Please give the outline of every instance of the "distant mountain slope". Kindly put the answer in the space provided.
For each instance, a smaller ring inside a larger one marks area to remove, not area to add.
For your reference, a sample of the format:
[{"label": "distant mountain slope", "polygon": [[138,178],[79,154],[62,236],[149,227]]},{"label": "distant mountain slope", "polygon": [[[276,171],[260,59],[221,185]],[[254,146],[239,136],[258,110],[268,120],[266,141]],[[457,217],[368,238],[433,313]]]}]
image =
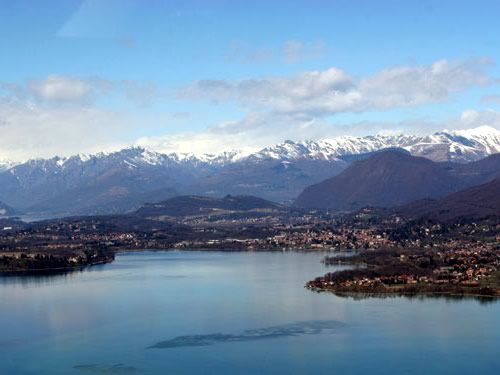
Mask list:
[{"label": "distant mountain slope", "polygon": [[177,194],[171,186],[182,186],[193,179],[201,168],[196,167],[185,169],[167,156],[142,149],[134,148],[106,155],[102,154],[91,156],[75,156],[67,159],[55,158],[48,160],[33,160],[10,169],[0,175],[0,198],[11,205],[27,211],[38,212],[65,212],[72,214],[123,212],[137,207],[144,202],[137,199],[144,195],[149,199],[153,198],[147,194],[159,190],[170,189],[171,194],[159,197],[164,199]]},{"label": "distant mountain slope", "polygon": [[342,211],[352,211],[366,206],[391,207],[410,202],[419,199],[440,197],[463,188],[465,183],[458,178],[448,173],[438,164],[424,158],[415,157],[395,151],[385,151],[366,159],[354,162],[351,166],[338,175],[307,188],[299,195],[294,205],[301,208],[311,208],[330,209]]},{"label": "distant mountain slope", "polygon": [[474,186],[447,196],[437,200],[429,200],[414,202],[405,206],[398,208],[397,211],[405,215],[418,216],[426,216],[434,219],[449,220],[462,217],[473,218],[480,218],[490,216],[496,216],[500,217],[500,177],[479,186]]},{"label": "distant mountain slope", "polygon": [[452,163],[440,163],[441,166],[447,170],[447,172],[463,180],[469,185],[477,185],[491,180],[500,176],[500,153],[497,153],[480,160],[473,162],[464,164]]},{"label": "distant mountain slope", "polygon": [[402,148],[387,148],[385,149],[379,150],[366,153],[355,154],[351,154],[340,156],[339,159],[350,163],[356,161],[366,159],[371,157],[382,152],[389,151],[395,151],[403,153],[408,155],[412,154],[408,151]]},{"label": "distant mountain slope", "polygon": [[172,217],[195,216],[204,216],[212,214],[216,214],[240,211],[265,210],[270,211],[286,211],[288,207],[253,196],[227,196],[223,198],[217,198],[202,196],[178,196],[160,203],[148,204],[138,210],[134,215],[142,217],[156,217],[167,216]]},{"label": "distant mountain slope", "polygon": [[196,179],[189,189],[193,193],[213,196],[234,195],[253,195],[272,200],[283,202],[293,200],[307,186],[338,174],[347,167],[348,163],[337,159],[329,160],[305,160],[279,161],[266,159],[252,162],[247,161],[226,167],[212,174]]}]

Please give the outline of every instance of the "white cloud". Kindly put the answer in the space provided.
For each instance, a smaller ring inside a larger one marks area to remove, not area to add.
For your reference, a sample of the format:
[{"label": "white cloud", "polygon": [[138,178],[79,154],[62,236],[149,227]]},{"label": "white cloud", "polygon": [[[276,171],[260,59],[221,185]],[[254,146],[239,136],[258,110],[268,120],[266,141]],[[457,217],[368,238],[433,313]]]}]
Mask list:
[{"label": "white cloud", "polygon": [[140,138],[137,143],[165,153],[173,152],[198,153],[216,153],[232,149],[259,149],[284,140],[285,139],[316,138],[321,137],[332,130],[330,125],[322,121],[284,114],[252,113],[241,120],[227,121],[197,133],[188,132],[162,136]]},{"label": "white cloud", "polygon": [[80,101],[88,98],[92,90],[92,86],[88,81],[72,77],[59,75],[49,75],[45,80],[32,80],[28,82],[28,86],[34,95],[41,100],[52,101]]},{"label": "white cloud", "polygon": [[24,84],[8,82],[0,82],[0,94],[26,101],[35,101],[46,104],[76,104],[87,105],[97,101],[103,97],[116,96],[120,96],[139,106],[150,105],[153,101],[167,96],[167,93],[163,91],[155,84],[151,82],[147,82],[130,80],[111,80],[98,77],[77,77],[68,75],[52,74],[42,79],[30,79]]},{"label": "white cloud", "polygon": [[[470,128],[486,124],[500,128],[500,112],[470,109],[447,121],[439,123],[424,118],[411,121],[384,123],[375,122],[339,123],[332,115],[349,112],[366,112],[421,105],[446,101],[454,93],[490,83],[491,79],[486,72],[489,62],[481,60],[462,62],[450,62],[443,60],[429,65],[395,66],[365,77],[356,77],[339,68],[303,72],[290,77],[267,77],[237,81],[213,80],[196,81],[179,91],[177,97],[186,100],[209,100],[215,102],[237,101],[245,112],[244,118],[226,121],[199,132],[190,132],[141,138],[136,142],[164,152],[217,152],[232,148],[260,148],[289,139],[318,139],[348,134],[359,135],[382,133],[391,134],[396,130],[408,133],[427,133],[445,128],[457,129]],[[115,149],[134,142],[139,130],[149,135],[163,126],[167,133],[169,123],[185,120],[190,114],[180,111],[193,109],[181,105],[177,114],[149,114],[124,108],[119,112],[99,108],[99,98],[104,95],[119,95],[143,106],[153,100],[167,96],[166,92],[152,83],[131,81],[114,81],[98,78],[84,78],[60,75],[51,75],[44,79],[32,80],[24,84],[0,82],[0,158],[20,160],[33,156],[42,157]]]},{"label": "white cloud", "polygon": [[152,122],[151,119],[138,118],[127,113],[120,113],[88,106],[46,106],[34,101],[25,101],[14,98],[0,98],[0,121],[1,125],[0,150],[0,159],[6,159],[20,161],[33,157],[44,157],[49,158],[55,155],[66,156],[78,153],[91,153],[122,148],[130,143],[131,139],[127,139],[128,132],[144,123]]},{"label": "white cloud", "polygon": [[125,104],[120,110],[105,109],[101,104],[100,98],[115,96],[142,106],[164,95],[153,83],[128,80],[108,80],[96,77],[92,78],[83,78],[54,74],[42,79],[33,79],[22,83],[0,82],[0,159],[19,161],[34,157],[51,157],[55,155],[66,156],[78,153],[90,153],[118,149],[133,143],[139,128],[146,132],[160,125],[166,126],[175,121],[176,117],[167,113],[155,112],[150,114],[133,108]]},{"label": "white cloud", "polygon": [[472,109],[468,109],[468,110],[463,111],[460,116],[460,120],[465,123],[472,123],[476,122],[480,114],[478,111]]},{"label": "white cloud", "polygon": [[448,121],[447,128],[454,129],[469,129],[485,125],[500,129],[500,112],[491,109],[481,110],[467,109],[461,113],[460,118],[453,118]]},{"label": "white cloud", "polygon": [[385,135],[408,134],[425,135],[445,129],[466,129],[487,125],[500,129],[500,112],[490,110],[482,111],[469,110],[443,122],[434,121],[427,118],[389,122],[379,122],[365,121],[353,123],[330,123],[323,120],[302,115],[296,115],[271,113],[251,113],[242,120],[229,121],[219,124],[201,132],[195,133],[190,132],[154,137],[142,137],[136,143],[142,146],[146,146],[165,153],[175,152],[196,153],[217,153],[231,149],[259,149],[282,142],[286,139],[297,140],[315,140],[329,138],[344,135],[362,136],[378,134]]},{"label": "white cloud", "polygon": [[[190,115],[186,112],[171,113],[165,112],[139,110],[128,105],[127,101],[142,106],[167,95],[153,83],[128,80],[109,80],[97,77],[85,78],[53,74],[43,79],[29,80],[24,83],[0,82],[0,159],[20,161],[35,157],[67,156],[78,153],[90,153],[120,149],[132,144],[140,131],[149,132],[161,126],[166,130],[170,124],[182,122]],[[121,109],[113,110],[105,107],[100,99],[114,96],[124,100]]]},{"label": "white cloud", "polygon": [[307,71],[291,77],[271,77],[238,81],[210,80],[196,81],[180,91],[182,99],[207,99],[219,102],[232,99],[238,99],[244,108],[254,111],[264,110],[283,113],[302,113],[314,116],[325,116],[345,112],[366,112],[444,102],[453,94],[470,88],[489,84],[491,80],[485,70],[491,63],[486,60],[474,60],[463,62],[451,62],[441,60],[429,65],[397,66],[385,69],[367,77],[353,78],[348,72],[334,67],[323,71]]},{"label": "white cloud", "polygon": [[450,95],[476,86],[482,86],[491,82],[491,78],[486,73],[484,69],[490,65],[489,61],[479,60],[452,63],[445,60],[440,60],[429,66],[398,66],[382,70],[373,76],[362,79],[359,83],[358,89],[364,99],[356,109],[360,111],[384,109],[422,105],[428,103],[436,103],[448,101]]}]

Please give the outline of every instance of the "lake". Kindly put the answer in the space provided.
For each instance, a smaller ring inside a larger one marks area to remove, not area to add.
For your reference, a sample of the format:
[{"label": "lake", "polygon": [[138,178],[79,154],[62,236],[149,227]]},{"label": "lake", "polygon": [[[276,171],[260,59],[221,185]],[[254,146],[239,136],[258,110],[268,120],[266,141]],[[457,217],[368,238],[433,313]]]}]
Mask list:
[{"label": "lake", "polygon": [[315,293],[304,288],[305,282],[336,268],[326,268],[320,261],[324,254],[289,252],[137,252],[120,254],[113,263],[59,276],[0,278],[0,374],[354,374],[500,374],[500,302],[471,299],[427,298],[373,298],[356,300],[327,293]]}]

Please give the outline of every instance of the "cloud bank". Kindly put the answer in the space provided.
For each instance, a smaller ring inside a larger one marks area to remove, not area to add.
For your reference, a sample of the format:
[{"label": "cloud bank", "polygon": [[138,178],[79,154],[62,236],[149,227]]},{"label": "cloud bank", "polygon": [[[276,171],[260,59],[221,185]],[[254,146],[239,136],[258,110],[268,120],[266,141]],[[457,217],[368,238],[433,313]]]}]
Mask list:
[{"label": "cloud bank", "polygon": [[171,152],[194,153],[216,153],[224,150],[235,149],[253,151],[282,142],[286,139],[297,140],[317,140],[346,135],[361,136],[378,134],[383,135],[409,134],[424,135],[445,129],[467,129],[487,125],[491,126],[500,130],[500,112],[493,110],[467,110],[443,121],[436,121],[425,117],[409,120],[387,122],[373,121],[362,121],[350,123],[346,123],[286,115],[252,114],[241,120],[229,121],[196,133],[188,132],[162,136],[138,138],[136,144],[167,153]]},{"label": "cloud bank", "polygon": [[410,120],[386,122],[366,121],[347,123],[336,120],[336,115],[348,113],[365,113],[420,106],[449,101],[452,95],[472,88],[493,84],[495,80],[486,73],[492,63],[486,58],[453,62],[440,60],[428,65],[396,66],[390,67],[365,77],[356,77],[341,69],[334,67],[320,71],[305,71],[290,77],[269,77],[236,81],[220,80],[199,80],[179,90],[177,94],[182,100],[205,101],[216,103],[237,102],[244,111],[243,118],[225,121],[210,127],[204,131],[195,133],[188,132],[174,135],[140,138],[137,143],[163,151],[198,152],[212,152],[230,147],[247,149],[264,147],[281,142],[285,139],[318,139],[346,135],[394,134],[403,132],[426,134],[446,128],[460,129],[486,125],[500,127],[500,114],[494,110],[469,110],[450,116],[447,120],[438,122],[424,116]]},{"label": "cloud bank", "polygon": [[435,103],[446,102],[452,94],[474,87],[487,85],[493,81],[485,70],[492,64],[487,58],[462,62],[450,62],[446,60],[440,60],[430,65],[398,66],[388,68],[366,77],[356,78],[344,70],[334,67],[320,71],[306,71],[291,77],[270,77],[237,81],[217,80],[199,80],[180,90],[178,94],[181,99],[220,101],[236,100],[249,111],[262,110],[278,113],[299,113],[314,116],[334,115],[339,113],[377,111]]},{"label": "cloud bank", "polygon": [[[0,82],[0,159],[21,160],[31,157],[45,157],[112,150],[132,144],[147,146],[162,152],[215,153],[230,149],[256,150],[289,139],[318,139],[346,135],[394,134],[399,132],[428,133],[446,128],[456,129],[486,125],[500,128],[499,112],[493,109],[473,109],[451,115],[448,119],[439,122],[424,116],[403,121],[341,121],[339,115],[394,110],[449,102],[453,95],[475,88],[495,84],[495,79],[487,73],[492,63],[485,58],[465,61],[440,60],[428,65],[409,65],[388,67],[370,75],[359,77],[337,67],[320,70],[303,71],[291,76],[272,76],[240,80],[197,80],[176,90],[148,82],[53,74],[41,79],[29,79],[22,83]],[[192,116],[198,107],[207,108],[212,103],[219,103],[218,110],[224,110],[224,105],[237,107],[241,114],[217,123],[190,124],[201,119]],[[498,104],[498,95],[490,95],[481,100],[492,105]],[[136,110],[152,104],[157,105],[154,111]],[[164,105],[173,103],[171,113],[159,109]],[[172,123],[176,129],[188,125],[187,131],[171,131]],[[119,105],[108,106],[109,101]]]}]

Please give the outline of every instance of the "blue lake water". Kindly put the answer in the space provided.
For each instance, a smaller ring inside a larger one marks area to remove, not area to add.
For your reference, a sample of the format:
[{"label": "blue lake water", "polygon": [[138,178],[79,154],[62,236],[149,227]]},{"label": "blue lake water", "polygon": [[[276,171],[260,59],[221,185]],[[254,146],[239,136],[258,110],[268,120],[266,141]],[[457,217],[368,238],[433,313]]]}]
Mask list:
[{"label": "blue lake water", "polygon": [[441,298],[374,298],[358,300],[309,291],[303,288],[306,281],[328,271],[320,261],[323,255],[315,253],[138,252],[119,255],[114,263],[60,276],[28,278],[0,277],[0,374],[342,374],[500,374],[500,302],[484,303],[474,299],[456,300]]}]

